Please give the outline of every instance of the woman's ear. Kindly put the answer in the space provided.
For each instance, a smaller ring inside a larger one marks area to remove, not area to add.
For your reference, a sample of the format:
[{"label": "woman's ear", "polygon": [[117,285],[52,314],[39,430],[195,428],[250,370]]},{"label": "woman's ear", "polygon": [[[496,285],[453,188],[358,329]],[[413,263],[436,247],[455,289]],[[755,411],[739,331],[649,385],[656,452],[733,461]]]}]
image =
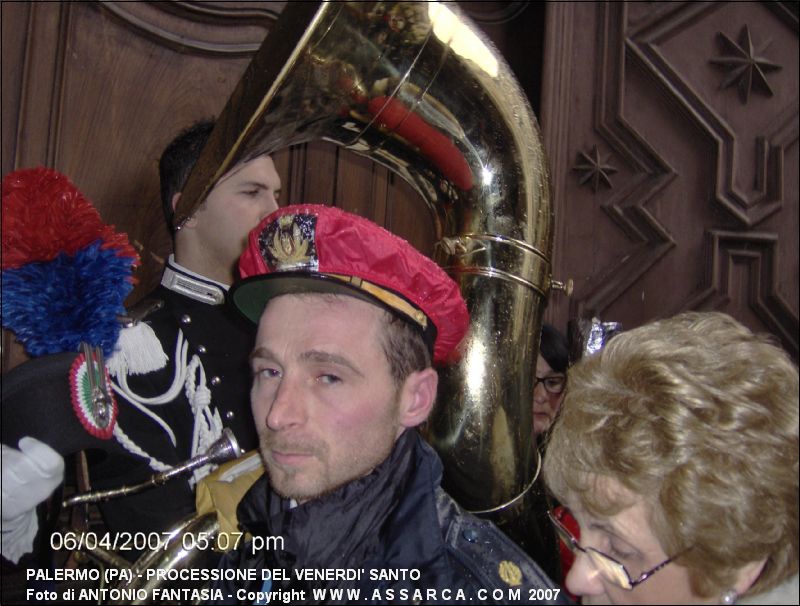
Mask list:
[{"label": "woman's ear", "polygon": [[400,424],[405,428],[415,427],[424,422],[430,414],[436,398],[438,383],[438,373],[431,367],[411,373],[406,379],[401,389],[400,400]]},{"label": "woman's ear", "polygon": [[766,563],[766,559],[762,559],[762,560],[749,563],[738,570],[737,579],[734,589],[739,596],[740,595],[744,594],[756,581],[760,575]]}]

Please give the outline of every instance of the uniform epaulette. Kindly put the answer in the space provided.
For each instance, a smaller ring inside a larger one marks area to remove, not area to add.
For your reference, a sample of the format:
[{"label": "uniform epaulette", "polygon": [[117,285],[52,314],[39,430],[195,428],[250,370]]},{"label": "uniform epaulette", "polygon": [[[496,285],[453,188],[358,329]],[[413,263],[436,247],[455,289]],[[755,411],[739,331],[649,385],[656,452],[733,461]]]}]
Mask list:
[{"label": "uniform epaulette", "polygon": [[[560,590],[535,564],[525,552],[492,523],[465,512],[443,489],[439,488],[437,492],[437,509],[440,519],[453,520],[445,539],[454,554],[476,577],[479,584],[490,592],[494,589],[503,590],[503,596],[519,596],[514,601],[528,602],[532,597],[534,601],[558,601]],[[553,590],[552,595],[529,595],[534,591],[552,586]],[[454,515],[454,509],[459,515]],[[512,592],[508,589],[519,590]]]},{"label": "uniform epaulette", "polygon": [[146,374],[164,368],[169,360],[158,338],[150,327],[144,320],[151,314],[164,306],[164,300],[149,298],[141,301],[126,311],[125,315],[118,317],[122,327],[112,355],[108,358],[107,366],[111,375],[117,377],[128,375]]}]

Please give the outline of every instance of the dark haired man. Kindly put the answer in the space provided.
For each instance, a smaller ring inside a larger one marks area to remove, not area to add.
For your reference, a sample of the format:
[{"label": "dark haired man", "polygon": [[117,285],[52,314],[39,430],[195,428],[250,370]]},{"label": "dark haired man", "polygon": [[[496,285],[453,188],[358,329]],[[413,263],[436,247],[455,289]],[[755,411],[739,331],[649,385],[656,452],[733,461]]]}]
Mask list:
[{"label": "dark haired man", "polygon": [[[128,454],[109,457],[92,465],[91,472],[94,488],[109,488],[144,480],[151,475],[203,452],[229,426],[243,449],[252,449],[258,442],[247,406],[250,377],[247,356],[252,346],[253,330],[225,305],[226,291],[234,280],[237,260],[245,246],[248,232],[265,216],[276,209],[282,183],[269,156],[261,156],[235,166],[218,180],[196,212],[174,232],[174,253],[167,261],[160,285],[141,302],[144,307],[159,307],[143,319],[158,339],[143,340],[143,349],[154,363],[146,372],[118,370],[110,359],[117,397],[128,401],[120,406],[119,425],[126,438],[120,442]],[[194,484],[208,471],[204,468],[188,480],[178,479],[158,488],[101,504],[106,523],[112,531],[164,531],[194,511]],[[180,133],[166,148],[159,162],[162,203],[169,227],[183,187],[213,128],[213,122],[200,122]]]},{"label": "dark haired man", "polygon": [[[243,280],[232,291],[231,300],[240,311],[259,326],[251,359],[253,378],[251,405],[260,438],[260,450],[267,472],[243,498],[237,510],[239,523],[254,539],[223,559],[222,567],[261,570],[252,583],[221,582],[217,597],[232,602],[290,599],[306,603],[354,601],[428,603],[557,600],[560,592],[525,554],[491,524],[465,513],[440,487],[442,468],[439,458],[414,429],[427,419],[436,398],[438,376],[432,365],[451,362],[468,327],[468,312],[456,284],[433,262],[404,241],[367,220],[332,207],[307,205],[287,207],[268,216],[252,233],[239,265]],[[268,539],[276,549],[257,547]]]},{"label": "dark haired man", "polygon": [[[270,157],[262,156],[237,164],[219,179],[194,214],[175,234],[174,250],[165,267],[160,286],[142,301],[142,308],[152,310],[137,325],[121,330],[115,353],[106,359],[119,412],[110,438],[92,432],[69,395],[85,393],[70,386],[77,375],[74,352],[38,357],[3,377],[3,503],[14,511],[3,511],[3,554],[16,561],[30,550],[39,525],[33,507],[64,479],[64,466],[60,454],[86,450],[91,488],[97,491],[134,485],[203,451],[229,426],[244,449],[256,448],[257,437],[247,403],[250,380],[248,360],[254,329],[225,304],[225,292],[233,281],[236,263],[246,243],[248,232],[265,216],[276,209],[281,183]],[[209,470],[201,468],[189,480],[184,478],[135,494],[100,503],[107,529],[116,537],[159,538],[183,518],[195,512],[194,484]],[[206,121],[190,127],[175,138],[161,156],[160,172],[164,210],[169,225],[180,193],[214,126]],[[144,544],[140,541],[125,543],[123,556],[134,558]],[[96,295],[76,289],[75,298]],[[31,436],[14,450],[21,437]],[[44,414],[49,423],[41,423]]]}]

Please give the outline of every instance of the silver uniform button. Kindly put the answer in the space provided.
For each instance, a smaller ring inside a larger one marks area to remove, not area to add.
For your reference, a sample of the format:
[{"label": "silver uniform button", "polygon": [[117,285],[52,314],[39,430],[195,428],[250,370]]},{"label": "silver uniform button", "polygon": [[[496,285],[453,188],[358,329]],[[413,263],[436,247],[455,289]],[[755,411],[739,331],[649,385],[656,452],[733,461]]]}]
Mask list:
[{"label": "silver uniform button", "polygon": [[478,532],[473,528],[467,528],[461,535],[469,542],[473,543],[477,541],[478,537]]},{"label": "silver uniform button", "polygon": [[180,320],[182,324],[190,324],[192,321],[191,316],[187,315],[189,314],[184,314],[181,318]]},{"label": "silver uniform button", "polygon": [[232,411],[230,410],[225,413],[225,415],[226,419],[230,420],[234,418],[235,417],[235,413]]},{"label": "silver uniform button", "polygon": [[213,386],[215,386],[219,385],[222,381],[222,380],[219,376],[215,376],[211,378],[211,381],[210,381]]},{"label": "silver uniform button", "polygon": [[207,350],[205,346],[203,345],[199,345],[197,348],[197,349],[199,353],[206,353]]}]

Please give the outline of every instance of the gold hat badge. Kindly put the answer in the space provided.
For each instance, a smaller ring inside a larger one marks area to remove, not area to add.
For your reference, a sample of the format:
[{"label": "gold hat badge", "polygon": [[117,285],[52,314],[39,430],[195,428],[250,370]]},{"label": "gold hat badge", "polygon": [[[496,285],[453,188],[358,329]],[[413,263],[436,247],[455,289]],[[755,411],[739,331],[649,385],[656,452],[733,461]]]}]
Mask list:
[{"label": "gold hat badge", "polygon": [[261,234],[260,241],[263,257],[274,271],[284,271],[296,269],[317,269],[318,263],[314,241],[316,224],[315,217],[307,215],[289,214],[280,217],[274,222]]}]

